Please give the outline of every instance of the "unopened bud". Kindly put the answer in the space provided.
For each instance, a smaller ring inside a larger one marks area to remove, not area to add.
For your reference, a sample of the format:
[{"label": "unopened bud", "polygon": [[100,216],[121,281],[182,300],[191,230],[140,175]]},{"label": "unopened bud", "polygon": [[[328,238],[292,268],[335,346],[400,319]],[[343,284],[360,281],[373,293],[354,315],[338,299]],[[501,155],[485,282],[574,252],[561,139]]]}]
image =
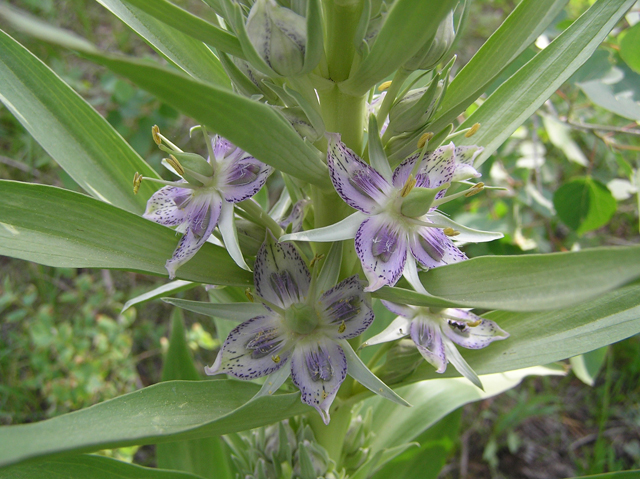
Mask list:
[{"label": "unopened bud", "polygon": [[378,91],[381,92],[385,91],[386,90],[391,86],[392,82],[393,81],[386,81],[384,82],[378,86]]},{"label": "unopened bud", "polygon": [[134,174],[133,183],[133,190],[134,194],[137,194],[143,178],[142,175],[137,172]]},{"label": "unopened bud", "polygon": [[417,146],[418,150],[424,148],[425,144],[434,137],[434,133],[432,132],[427,132],[423,134],[422,134],[418,141]]},{"label": "unopened bud", "polygon": [[423,70],[432,70],[442,60],[444,56],[449,50],[455,38],[453,9],[441,22],[434,37],[427,42],[414,56],[403,65],[403,68],[408,71]]},{"label": "unopened bud", "polygon": [[305,18],[286,8],[279,5],[273,0],[257,0],[251,9],[247,20],[246,27],[249,38],[255,49],[265,62],[277,73],[283,76],[294,76],[300,73],[303,69],[307,35]]},{"label": "unopened bud", "polygon": [[469,138],[475,134],[479,129],[481,125],[479,124],[481,123],[476,123],[464,134],[465,138]]}]

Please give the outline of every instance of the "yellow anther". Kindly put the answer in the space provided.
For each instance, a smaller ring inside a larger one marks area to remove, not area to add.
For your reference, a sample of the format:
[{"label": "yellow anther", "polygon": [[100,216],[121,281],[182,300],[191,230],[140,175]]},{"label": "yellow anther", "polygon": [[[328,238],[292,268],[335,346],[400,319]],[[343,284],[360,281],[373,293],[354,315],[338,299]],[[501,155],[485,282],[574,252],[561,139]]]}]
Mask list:
[{"label": "yellow anther", "polygon": [[479,124],[481,123],[476,123],[464,134],[465,138],[468,138],[474,135],[479,129],[481,125]]},{"label": "yellow anther", "polygon": [[392,83],[392,81],[386,81],[379,85],[378,90],[380,92],[382,92],[388,89]]},{"label": "yellow anther", "polygon": [[173,167],[177,174],[181,176],[183,176],[185,172],[184,169],[177,159],[174,155],[170,155],[170,157],[165,159],[166,162],[172,167]]},{"label": "yellow anther", "polygon": [[467,322],[467,326],[471,327],[475,327],[481,324],[482,322],[482,320],[478,319],[480,320],[470,321],[472,322]]},{"label": "yellow anther", "polygon": [[457,236],[461,233],[460,232],[450,227],[446,227],[448,228],[444,228],[443,231],[446,236],[451,237]]},{"label": "yellow anther", "polygon": [[137,172],[134,174],[133,183],[133,190],[134,194],[138,194],[139,188],[143,178],[142,175]]},{"label": "yellow anther", "polygon": [[271,358],[273,361],[273,362],[277,364],[278,363],[282,360],[281,359],[279,355],[273,355],[275,356],[271,356]]},{"label": "yellow anther", "polygon": [[161,140],[159,127],[156,125],[155,124],[152,128],[152,135],[154,142],[158,145],[159,145],[163,142]]},{"label": "yellow anther", "polygon": [[321,396],[322,394],[322,399],[326,399],[328,397],[328,393],[327,392],[323,390]]},{"label": "yellow anther", "polygon": [[466,197],[470,197],[481,192],[484,188],[485,184],[483,182],[479,182],[472,187],[466,192],[464,196]]},{"label": "yellow anther", "polygon": [[254,302],[254,298],[250,288],[246,288],[245,293],[246,296],[250,302]]},{"label": "yellow anther", "polygon": [[410,175],[402,189],[400,193],[403,198],[407,196],[409,194],[416,184],[417,180],[415,179],[413,175]]},{"label": "yellow anther", "polygon": [[317,262],[323,259],[326,256],[323,254],[316,254],[310,263],[310,267],[313,267],[316,263]]},{"label": "yellow anther", "polygon": [[346,329],[346,325],[344,321],[343,320],[340,326],[339,325],[338,331],[339,333],[343,333]]},{"label": "yellow anther", "polygon": [[425,145],[427,141],[431,140],[434,136],[434,132],[427,132],[422,135],[421,136],[418,141],[417,144],[418,149],[422,149]]}]

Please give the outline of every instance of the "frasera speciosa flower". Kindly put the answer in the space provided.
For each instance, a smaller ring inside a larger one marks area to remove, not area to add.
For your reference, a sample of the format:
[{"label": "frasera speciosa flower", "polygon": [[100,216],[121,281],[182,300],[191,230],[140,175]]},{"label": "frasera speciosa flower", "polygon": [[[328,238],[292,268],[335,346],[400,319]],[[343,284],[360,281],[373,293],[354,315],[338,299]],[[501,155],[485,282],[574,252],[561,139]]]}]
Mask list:
[{"label": "frasera speciosa flower", "polygon": [[464,309],[449,308],[443,309],[402,305],[382,300],[385,307],[398,316],[384,331],[366,341],[363,346],[369,346],[399,339],[408,336],[412,339],[423,358],[436,368],[436,372],[444,373],[449,362],[453,365],[456,370],[478,387],[482,388],[482,384],[476,374],[460,354],[455,345],[470,349],[481,349],[486,347],[494,341],[507,339],[510,335],[503,330],[493,321],[482,318]]},{"label": "frasera speciosa flower", "polygon": [[148,201],[144,217],[162,225],[173,227],[183,234],[172,256],[165,266],[172,280],[178,267],[190,260],[211,236],[216,225],[220,225],[219,229],[226,249],[239,266],[248,270],[238,243],[237,234],[234,222],[234,204],[249,199],[260,190],[273,170],[227,140],[217,135],[212,139],[204,132],[210,156],[206,159],[196,154],[183,152],[160,134],[155,126],[153,133],[156,142],[162,150],[170,153],[170,157],[164,160],[162,164],[183,179],[177,182],[170,182],[146,178],[136,177],[134,183],[143,179],[160,182],[166,185],[151,196]]},{"label": "frasera speciosa flower", "polygon": [[437,211],[438,206],[460,196],[470,196],[483,190],[484,183],[470,183],[470,187],[459,193],[445,197],[445,193],[452,182],[462,182],[481,175],[473,168],[473,161],[481,151],[481,147],[456,147],[451,143],[427,153],[419,152],[407,158],[392,172],[387,163],[385,171],[378,171],[361,159],[341,141],[338,134],[330,134],[327,161],[334,187],[344,201],[358,211],[335,225],[283,236],[280,240],[335,241],[355,238],[355,248],[369,283],[365,291],[374,291],[386,285],[394,285],[403,274],[417,291],[426,293],[418,278],[418,266],[427,269],[467,260],[466,256],[452,240],[479,242],[500,238],[503,234],[478,231],[463,227]]},{"label": "frasera speciosa flower", "polygon": [[[208,375],[226,373],[246,381],[270,374],[263,387],[264,393],[273,394],[290,375],[294,385],[301,391],[301,401],[317,409],[326,425],[330,419],[329,412],[338,390],[348,373],[368,387],[395,395],[370,373],[360,361],[347,341],[359,335],[367,329],[374,319],[370,301],[358,276],[352,276],[329,288],[325,288],[332,277],[337,277],[337,268],[333,273],[324,269],[319,274],[312,274],[292,243],[278,243],[270,236],[261,247],[256,257],[254,277],[255,291],[254,301],[262,306],[260,314],[245,321],[230,332],[212,367],[204,369]],[[327,268],[339,267],[340,261],[326,261]]]}]

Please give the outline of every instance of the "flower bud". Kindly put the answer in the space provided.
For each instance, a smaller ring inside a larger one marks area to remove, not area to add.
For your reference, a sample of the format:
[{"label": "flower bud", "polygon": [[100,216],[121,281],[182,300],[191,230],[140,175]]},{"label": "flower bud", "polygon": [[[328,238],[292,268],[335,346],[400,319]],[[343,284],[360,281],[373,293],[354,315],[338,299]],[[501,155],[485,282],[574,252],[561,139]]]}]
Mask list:
[{"label": "flower bud", "polygon": [[408,71],[423,70],[431,70],[441,61],[453,43],[455,35],[453,10],[452,9],[447,16],[441,21],[434,38],[430,39],[416,54],[403,65],[403,68]]},{"label": "flower bud", "polygon": [[265,62],[278,74],[284,76],[295,76],[303,70],[306,42],[306,22],[305,18],[286,8],[280,6],[273,0],[257,0],[252,7],[248,17],[246,27],[249,38],[255,49]]},{"label": "flower bud", "polygon": [[391,108],[389,115],[389,122],[388,131],[395,135],[407,132],[412,132],[424,127],[431,118],[437,107],[441,97],[445,89],[444,81],[439,79],[437,75],[428,87],[409,91],[406,95]]},{"label": "flower bud", "polygon": [[324,136],[324,131],[318,131],[312,124],[304,112],[301,107],[293,107],[289,108],[279,107],[273,107],[278,109],[283,116],[290,122],[293,127],[303,139],[306,138],[313,143]]},{"label": "flower bud", "polygon": [[246,254],[250,256],[255,256],[257,253],[264,240],[265,234],[265,228],[250,221],[242,219],[236,219],[235,222],[239,243],[242,250]]},{"label": "flower bud", "polygon": [[421,364],[423,360],[414,343],[411,339],[401,339],[387,352],[387,359],[384,365],[380,377],[385,383],[389,385],[398,383],[413,373],[414,370]]}]

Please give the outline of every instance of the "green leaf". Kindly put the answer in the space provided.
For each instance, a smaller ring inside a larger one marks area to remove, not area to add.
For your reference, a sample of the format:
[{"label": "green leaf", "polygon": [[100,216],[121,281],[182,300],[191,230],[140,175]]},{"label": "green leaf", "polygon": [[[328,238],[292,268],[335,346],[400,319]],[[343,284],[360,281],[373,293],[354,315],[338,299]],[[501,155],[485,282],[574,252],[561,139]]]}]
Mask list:
[{"label": "green leaf", "polygon": [[[81,194],[49,186],[2,180],[0,184],[0,254],[51,266],[119,269],[166,276],[165,263],[172,255],[179,241],[174,231],[133,214]],[[183,279],[209,284],[253,285],[252,274],[239,268],[224,249],[207,243],[201,249],[194,258],[177,270],[177,276]]]},{"label": "green leaf", "polygon": [[449,456],[457,445],[459,434],[461,413],[462,409],[457,409],[440,420],[414,439],[420,444],[419,448],[408,450],[388,463],[374,475],[372,479],[385,479],[391,477],[400,477],[404,479],[436,479],[446,463]]},{"label": "green leaf", "polygon": [[165,24],[185,34],[230,54],[240,58],[244,59],[244,53],[237,38],[229,32],[198,17],[166,0],[124,0],[128,3],[131,4]]},{"label": "green leaf", "polygon": [[260,303],[244,302],[230,303],[226,304],[187,300],[175,298],[162,298],[165,302],[186,310],[209,316],[235,321],[244,321],[260,315],[265,314],[266,308]]},{"label": "green leaf", "polygon": [[[66,32],[21,14],[28,21],[21,24],[21,28],[34,37],[79,51],[88,58],[107,67],[116,73],[122,75],[198,122],[205,125],[255,157],[285,173],[321,187],[331,187],[326,165],[322,161],[320,152],[300,137],[289,123],[268,105],[238,95],[226,89],[202,82],[149,61],[135,59],[119,55],[101,53],[90,44],[79,42],[75,36],[71,36]],[[16,25],[17,21],[11,20]]]},{"label": "green leaf", "polygon": [[339,84],[340,89],[344,92],[356,96],[362,95],[374,85],[394,72],[419,50],[425,47],[425,43],[434,35],[441,21],[456,4],[456,0],[396,0],[386,17],[383,25],[369,53],[349,79]]},{"label": "green leaf", "polygon": [[599,0],[550,44],[496,90],[459,128],[467,128],[478,122],[482,125],[479,131],[470,138],[461,138],[459,144],[464,145],[476,144],[483,146],[484,150],[476,161],[476,166],[481,164],[528,118],[589,58],[619,20],[634,3],[634,0]]},{"label": "green leaf", "polygon": [[387,402],[377,397],[368,398],[364,403],[363,410],[373,406],[373,423],[372,430],[377,432],[371,446],[373,453],[383,449],[396,446],[413,440],[446,415],[465,404],[491,397],[516,386],[528,375],[553,375],[564,374],[561,370],[541,366],[496,374],[482,375],[481,379],[484,386],[484,391],[477,388],[464,378],[430,380],[398,388],[398,392],[414,406],[410,409]]},{"label": "green leaf", "polygon": [[0,479],[119,479],[200,479],[200,477],[182,472],[148,468],[105,457],[92,455],[81,455],[72,457],[64,457],[45,461],[29,462],[17,465],[0,470]]},{"label": "green leaf", "polygon": [[609,347],[605,346],[571,358],[570,359],[570,364],[575,375],[584,383],[590,386],[594,386],[596,378],[606,358]]},{"label": "green leaf", "polygon": [[91,451],[140,444],[151,444],[216,436],[271,424],[295,415],[313,411],[301,402],[299,393],[280,394],[249,401],[261,389],[257,384],[232,380],[210,380],[206,381],[176,381],[164,382],[96,405],[85,409],[36,423],[0,427],[0,467],[33,458],[63,453]]},{"label": "green leaf", "polygon": [[[483,316],[497,322],[501,328],[510,333],[510,337],[503,341],[494,342],[486,348],[473,351],[459,348],[464,357],[478,374],[487,374],[544,364],[565,359],[591,351],[640,333],[640,284],[635,283],[609,293],[597,299],[583,302],[571,308],[553,311],[524,313],[497,311]],[[430,365],[424,363],[408,380],[417,381],[428,378],[439,377]],[[444,375],[449,376],[458,375],[449,367]],[[382,380],[390,380],[382,375]]]},{"label": "green leaf", "polygon": [[572,479],[637,479],[640,475],[640,468],[639,470],[625,471],[614,472],[587,476],[583,476],[576,478]]},{"label": "green leaf", "polygon": [[553,201],[557,214],[564,223],[580,235],[599,228],[608,223],[616,211],[618,204],[607,187],[591,177],[584,177],[575,179],[562,185],[554,194]]},{"label": "green leaf", "polygon": [[230,88],[230,82],[220,62],[209,48],[197,40],[169,26],[150,15],[123,0],[96,0],[110,11],[150,44],[154,48],[169,60],[190,75],[201,80],[213,83]]},{"label": "green leaf", "polygon": [[635,25],[626,30],[620,44],[620,55],[627,65],[637,73],[640,73],[640,50],[637,45],[640,45],[640,24],[636,23]]},{"label": "green leaf", "polygon": [[155,191],[151,184],[141,184],[140,195],[134,196],[132,188],[132,179],[136,172],[153,178],[158,176],[101,116],[42,62],[9,36],[0,31],[0,100],[53,158],[83,189],[96,198],[132,212],[142,213],[148,197]]},{"label": "green leaf", "polygon": [[132,306],[144,303],[151,300],[160,298],[169,294],[173,294],[191,289],[199,285],[198,283],[189,282],[189,281],[176,280],[162,285],[152,290],[135,297],[127,301],[124,305],[121,311],[121,314]]},{"label": "green leaf", "polygon": [[426,290],[432,294],[433,298],[399,288],[384,288],[372,294],[376,297],[406,304],[447,307],[472,307],[510,311],[538,311],[566,307],[589,300],[632,281],[640,277],[640,246],[596,248],[575,252],[513,256],[490,256],[474,258],[460,263],[432,269],[420,275]]},{"label": "green leaf", "polygon": [[[228,452],[222,439],[218,437],[206,437],[192,440],[158,444],[156,448],[157,463],[160,468],[190,472],[209,479],[223,479],[232,477]],[[172,316],[172,328],[168,351],[165,357],[162,374],[162,381],[177,380],[198,380],[202,378],[195,366],[185,336],[182,312],[178,309],[174,309]]]},{"label": "green leaf", "polygon": [[530,45],[536,40],[563,9],[569,0],[525,0],[520,3],[503,23],[483,45],[469,62],[459,71],[451,82],[431,128],[436,132],[450,123],[480,96],[501,73],[512,62]]}]

